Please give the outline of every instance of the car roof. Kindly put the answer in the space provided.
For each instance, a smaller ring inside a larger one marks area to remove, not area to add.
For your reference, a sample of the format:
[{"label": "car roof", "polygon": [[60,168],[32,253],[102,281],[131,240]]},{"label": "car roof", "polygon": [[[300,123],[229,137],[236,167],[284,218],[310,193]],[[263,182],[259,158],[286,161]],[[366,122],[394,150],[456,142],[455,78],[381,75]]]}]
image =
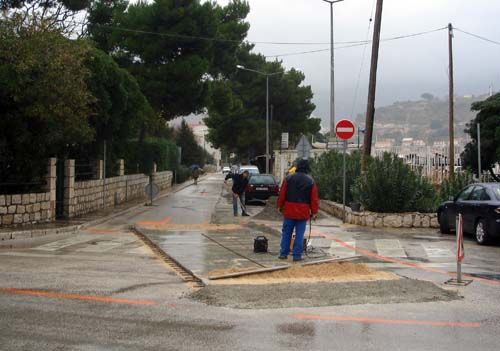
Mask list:
[{"label": "car roof", "polygon": [[468,185],[474,185],[478,186],[476,185],[487,187],[500,186],[500,183],[496,182],[483,182],[479,183],[473,183]]}]

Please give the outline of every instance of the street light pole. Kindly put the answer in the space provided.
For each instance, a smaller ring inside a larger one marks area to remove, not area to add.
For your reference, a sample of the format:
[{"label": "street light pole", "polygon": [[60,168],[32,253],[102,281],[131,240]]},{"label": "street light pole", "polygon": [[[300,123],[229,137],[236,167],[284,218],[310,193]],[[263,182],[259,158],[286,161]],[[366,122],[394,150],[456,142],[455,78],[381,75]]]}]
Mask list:
[{"label": "street light pole", "polygon": [[269,140],[269,77],[275,75],[282,74],[282,72],[267,73],[247,68],[241,65],[237,65],[236,67],[241,70],[244,70],[252,72],[266,76],[266,156],[265,154],[266,162],[266,173],[269,173],[269,162],[270,156],[269,151],[270,153]]},{"label": "street light pole", "polygon": [[335,88],[334,57],[334,33],[333,10],[333,4],[344,0],[322,0],[330,4],[330,55],[331,53],[330,62],[330,130],[331,138],[334,134],[335,126]]}]

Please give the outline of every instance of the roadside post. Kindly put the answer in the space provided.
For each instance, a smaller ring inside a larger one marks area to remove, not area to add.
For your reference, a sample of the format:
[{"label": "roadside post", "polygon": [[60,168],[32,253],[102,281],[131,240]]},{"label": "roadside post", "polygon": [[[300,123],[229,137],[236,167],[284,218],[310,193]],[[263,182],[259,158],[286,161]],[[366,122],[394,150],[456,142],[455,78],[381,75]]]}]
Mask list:
[{"label": "roadside post", "polygon": [[159,194],[160,190],[157,184],[153,182],[153,176],[152,173],[149,177],[149,184],[146,185],[145,189],[145,193],[148,198],[149,196],[150,201],[148,205],[147,203],[147,206],[153,206],[153,199]]},{"label": "roadside post", "polygon": [[461,265],[465,255],[464,251],[463,240],[463,216],[460,212],[456,218],[456,243],[457,247],[456,258],[457,265],[456,278],[453,278],[444,283],[450,285],[466,286],[470,284],[473,280],[466,280],[462,279],[462,269]]},{"label": "roadside post", "polygon": [[346,201],[346,155],[348,143],[348,140],[354,136],[356,128],[353,122],[347,119],[343,119],[336,123],[335,131],[337,138],[343,140],[343,221],[345,224],[346,218],[346,213],[345,209]]}]

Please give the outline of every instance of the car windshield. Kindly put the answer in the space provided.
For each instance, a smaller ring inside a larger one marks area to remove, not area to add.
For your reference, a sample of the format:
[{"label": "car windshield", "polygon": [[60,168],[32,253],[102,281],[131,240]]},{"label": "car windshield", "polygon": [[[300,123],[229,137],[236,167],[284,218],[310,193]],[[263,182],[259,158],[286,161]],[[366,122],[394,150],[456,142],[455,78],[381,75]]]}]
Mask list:
[{"label": "car windshield", "polygon": [[492,186],[491,189],[498,201],[499,200],[500,202],[500,184],[496,184]]},{"label": "car windshield", "polygon": [[258,168],[247,168],[241,167],[240,169],[240,173],[243,173],[244,171],[248,171],[250,175],[259,174],[259,172]]},{"label": "car windshield", "polygon": [[250,184],[256,184],[273,185],[276,183],[274,179],[275,178],[271,176],[259,175],[254,175],[256,176],[252,176],[249,181]]}]

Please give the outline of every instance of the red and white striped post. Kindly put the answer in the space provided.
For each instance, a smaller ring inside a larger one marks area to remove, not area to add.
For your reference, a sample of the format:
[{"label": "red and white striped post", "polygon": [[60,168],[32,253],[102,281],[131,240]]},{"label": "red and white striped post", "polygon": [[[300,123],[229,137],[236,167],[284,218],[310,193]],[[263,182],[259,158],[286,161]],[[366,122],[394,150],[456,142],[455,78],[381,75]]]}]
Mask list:
[{"label": "red and white striped post", "polygon": [[458,283],[462,283],[462,279],[461,264],[464,258],[463,234],[463,217],[461,213],[459,213],[457,217],[456,224],[456,230],[457,250],[457,254],[456,258],[457,262],[457,281]]}]

